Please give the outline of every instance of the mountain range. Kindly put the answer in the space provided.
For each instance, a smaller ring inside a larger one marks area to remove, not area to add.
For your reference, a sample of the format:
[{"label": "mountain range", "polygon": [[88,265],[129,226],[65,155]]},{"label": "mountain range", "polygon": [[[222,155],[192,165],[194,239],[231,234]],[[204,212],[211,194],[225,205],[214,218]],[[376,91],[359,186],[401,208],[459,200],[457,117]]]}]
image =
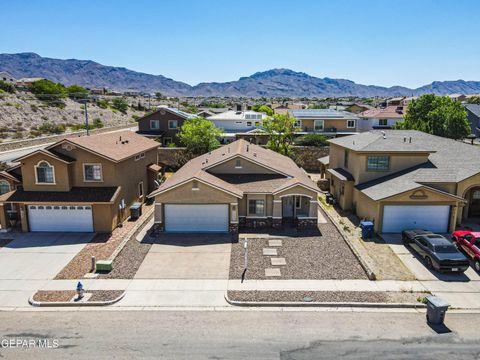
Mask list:
[{"label": "mountain range", "polygon": [[407,96],[431,93],[442,95],[457,93],[469,94],[480,93],[480,81],[436,81],[430,84],[414,89],[399,86],[387,87],[358,84],[352,81],[344,79],[318,78],[304,73],[286,69],[274,69],[262,72],[258,72],[248,77],[241,77],[238,81],[201,83],[194,86],[159,75],[155,75],[138,72],[122,67],[106,66],[90,60],[62,59],[46,58],[34,53],[18,53],[16,54],[0,54],[0,71],[6,71],[16,78],[29,77],[42,77],[68,85],[76,84],[90,88],[99,88],[103,87],[117,91],[136,91],[151,92],[160,91],[163,95],[176,96],[234,96],[257,97],[335,97],[356,96],[361,97],[384,96]]}]

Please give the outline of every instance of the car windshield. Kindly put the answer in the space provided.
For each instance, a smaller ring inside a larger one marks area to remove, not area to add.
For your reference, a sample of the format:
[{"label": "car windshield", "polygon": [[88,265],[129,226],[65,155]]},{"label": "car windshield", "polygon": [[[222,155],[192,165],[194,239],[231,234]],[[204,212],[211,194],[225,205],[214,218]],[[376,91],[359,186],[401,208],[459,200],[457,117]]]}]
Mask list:
[{"label": "car windshield", "polygon": [[451,245],[435,245],[434,247],[434,251],[438,253],[452,253],[457,251],[455,246]]}]

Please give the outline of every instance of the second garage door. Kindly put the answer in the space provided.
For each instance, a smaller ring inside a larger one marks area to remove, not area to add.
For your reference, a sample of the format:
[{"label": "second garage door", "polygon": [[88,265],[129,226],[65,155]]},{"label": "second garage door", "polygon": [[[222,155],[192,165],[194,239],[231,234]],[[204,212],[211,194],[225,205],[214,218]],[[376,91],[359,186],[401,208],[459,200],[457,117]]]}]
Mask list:
[{"label": "second garage door", "polygon": [[91,206],[55,205],[28,205],[28,211],[29,225],[30,231],[35,232],[93,232],[93,223],[92,210]]},{"label": "second garage door", "polygon": [[446,205],[423,205],[388,205],[384,207],[382,232],[387,233],[398,233],[407,229],[423,229],[439,233],[444,233],[448,232],[448,228],[450,211],[450,206]]},{"label": "second garage door", "polygon": [[172,204],[165,204],[165,230],[168,232],[228,232],[228,204],[195,205],[191,204],[186,205]]}]

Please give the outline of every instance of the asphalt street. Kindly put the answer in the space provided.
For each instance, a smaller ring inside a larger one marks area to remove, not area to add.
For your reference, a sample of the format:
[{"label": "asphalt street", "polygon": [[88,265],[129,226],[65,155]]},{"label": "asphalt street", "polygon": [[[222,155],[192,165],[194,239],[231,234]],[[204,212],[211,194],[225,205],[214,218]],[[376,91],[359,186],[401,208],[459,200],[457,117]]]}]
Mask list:
[{"label": "asphalt street", "polygon": [[[123,359],[140,358],[189,359],[407,359],[478,359],[480,352],[478,326],[480,314],[447,314],[446,327],[433,329],[425,323],[425,313],[412,312],[398,312],[272,311],[107,311],[87,310],[83,311],[33,311],[0,313],[0,357],[20,359],[111,358]],[[50,347],[11,345],[31,342],[43,339],[43,346],[48,343]]]}]

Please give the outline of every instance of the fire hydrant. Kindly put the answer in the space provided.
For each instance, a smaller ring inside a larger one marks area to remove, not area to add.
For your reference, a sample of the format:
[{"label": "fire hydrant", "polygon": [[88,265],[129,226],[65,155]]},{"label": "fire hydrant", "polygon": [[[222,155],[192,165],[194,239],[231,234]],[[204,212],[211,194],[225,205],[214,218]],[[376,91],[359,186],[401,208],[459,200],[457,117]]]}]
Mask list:
[{"label": "fire hydrant", "polygon": [[83,284],[79,281],[77,284],[76,293],[77,291],[78,299],[82,299],[84,295],[84,291]]}]

